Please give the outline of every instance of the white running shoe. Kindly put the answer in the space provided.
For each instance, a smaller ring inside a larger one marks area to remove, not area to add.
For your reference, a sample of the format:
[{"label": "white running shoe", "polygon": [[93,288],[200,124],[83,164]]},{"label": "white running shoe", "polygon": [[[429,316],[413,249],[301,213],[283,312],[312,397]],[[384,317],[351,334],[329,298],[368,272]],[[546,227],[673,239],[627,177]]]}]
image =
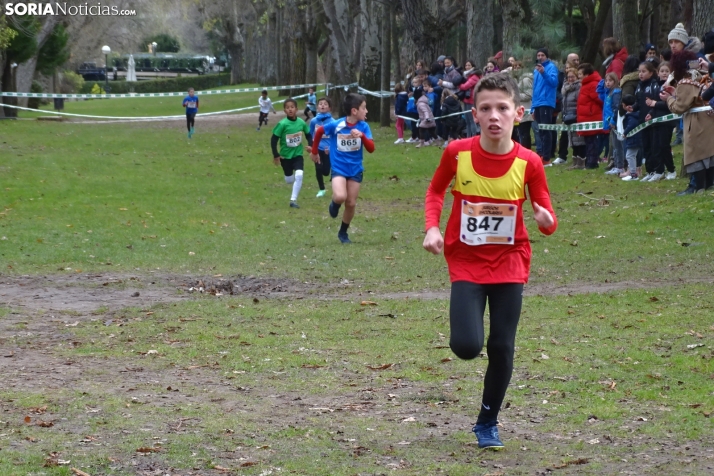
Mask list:
[{"label": "white running shoe", "polygon": [[447,147],[449,143],[449,141],[448,140],[444,141],[444,142],[442,146],[444,149],[447,148]]},{"label": "white running shoe", "polygon": [[567,162],[565,161],[567,160],[560,158],[558,158],[553,161],[553,165],[559,165]]},{"label": "white running shoe", "polygon": [[622,178],[622,181],[637,181],[638,179],[637,175],[633,174],[634,175],[629,175]]},{"label": "white running shoe", "polygon": [[393,143],[396,144],[400,144],[405,142],[403,138],[399,138]]},{"label": "white running shoe", "polygon": [[649,182],[651,178],[653,175],[653,173],[648,173],[639,181],[644,182]]},{"label": "white running shoe", "polygon": [[619,175],[624,170],[614,167],[613,168],[605,172],[604,174],[609,175]]},{"label": "white running shoe", "polygon": [[656,182],[660,180],[664,177],[664,174],[662,173],[657,173],[655,172],[651,174],[650,182]]},{"label": "white running shoe", "polygon": [[412,143],[419,142],[419,141],[412,138],[410,138],[406,140],[405,143]]},{"label": "white running shoe", "polygon": [[672,172],[667,172],[665,175],[665,180],[673,180],[677,178],[676,170]]}]

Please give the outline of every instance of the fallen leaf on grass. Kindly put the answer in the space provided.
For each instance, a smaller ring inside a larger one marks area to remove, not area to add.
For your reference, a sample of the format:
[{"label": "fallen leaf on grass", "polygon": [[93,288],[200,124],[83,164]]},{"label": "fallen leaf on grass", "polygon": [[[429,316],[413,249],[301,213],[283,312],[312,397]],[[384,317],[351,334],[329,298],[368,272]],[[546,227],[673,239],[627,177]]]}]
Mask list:
[{"label": "fallen leaf on grass", "polygon": [[377,303],[372,301],[362,301],[360,304],[363,306],[377,306]]},{"label": "fallen leaf on grass", "polygon": [[256,462],[248,461],[243,463],[239,466],[244,467],[249,467],[253,466],[257,464]]},{"label": "fallen leaf on grass", "polygon": [[315,369],[322,368],[325,366],[313,364],[304,364],[300,367],[310,369]]},{"label": "fallen leaf on grass", "polygon": [[213,468],[214,469],[220,472],[231,472],[232,470],[228,468],[223,467],[218,465],[214,465]]},{"label": "fallen leaf on grass", "polygon": [[563,469],[569,467],[567,466],[576,465],[581,465],[589,463],[589,460],[586,458],[577,458],[579,459],[566,461],[564,463],[556,465],[553,466],[554,469]]},{"label": "fallen leaf on grass", "polygon": [[702,347],[705,345],[701,343],[697,343],[699,344],[693,344],[687,345],[688,350],[689,349],[693,349],[698,347]]},{"label": "fallen leaf on grass", "polygon": [[453,361],[453,358],[448,357],[446,358],[441,359],[441,362],[444,363],[450,362]]},{"label": "fallen leaf on grass", "polygon": [[71,468],[71,470],[75,475],[76,476],[90,476],[89,474],[76,468]]},{"label": "fallen leaf on grass", "polygon": [[160,452],[161,450],[161,448],[157,447],[141,447],[137,449],[136,452],[143,453],[149,453]]},{"label": "fallen leaf on grass", "polygon": [[384,364],[380,366],[373,366],[367,365],[366,367],[372,370],[384,370],[388,369],[394,365],[393,363],[388,363],[390,364]]},{"label": "fallen leaf on grass", "polygon": [[652,296],[648,299],[652,302],[656,302],[659,301],[659,298],[655,297],[657,296]]},{"label": "fallen leaf on grass", "polygon": [[51,421],[45,421],[39,420],[36,422],[36,426],[37,426],[45,428],[49,428],[54,426],[54,423]]}]

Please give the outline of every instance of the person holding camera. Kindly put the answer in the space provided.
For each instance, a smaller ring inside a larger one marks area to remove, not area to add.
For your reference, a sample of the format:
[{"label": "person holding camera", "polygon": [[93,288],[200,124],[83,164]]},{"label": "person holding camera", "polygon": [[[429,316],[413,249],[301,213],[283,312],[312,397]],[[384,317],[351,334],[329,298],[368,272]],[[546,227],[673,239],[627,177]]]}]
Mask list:
[{"label": "person holding camera", "polygon": [[[537,62],[533,74],[534,78],[531,111],[534,117],[535,122],[539,124],[554,124],[554,112],[556,104],[559,70],[549,58],[547,48],[540,48],[537,52]],[[540,148],[537,147],[538,154],[542,159],[544,166],[550,166],[554,154],[553,145],[557,137],[556,132],[549,130],[539,130],[540,140]]]}]

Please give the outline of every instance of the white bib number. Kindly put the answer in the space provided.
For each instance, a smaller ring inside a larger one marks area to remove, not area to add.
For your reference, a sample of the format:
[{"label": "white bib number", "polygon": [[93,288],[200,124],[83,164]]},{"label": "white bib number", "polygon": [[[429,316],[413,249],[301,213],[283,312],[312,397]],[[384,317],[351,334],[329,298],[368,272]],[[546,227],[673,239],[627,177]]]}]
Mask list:
[{"label": "white bib number", "polygon": [[302,134],[300,131],[299,133],[286,135],[286,145],[289,147],[297,147],[301,144],[302,140]]},{"label": "white bib number", "polygon": [[472,246],[488,244],[514,245],[517,205],[507,204],[479,203],[473,203],[463,200],[462,205],[460,239],[463,243]]},{"label": "white bib number", "polygon": [[185,107],[193,109],[196,108],[196,102],[194,101],[192,102],[187,102]]},{"label": "white bib number", "polygon": [[338,150],[344,152],[350,152],[359,151],[362,145],[360,137],[354,137],[350,134],[337,134],[337,142]]}]

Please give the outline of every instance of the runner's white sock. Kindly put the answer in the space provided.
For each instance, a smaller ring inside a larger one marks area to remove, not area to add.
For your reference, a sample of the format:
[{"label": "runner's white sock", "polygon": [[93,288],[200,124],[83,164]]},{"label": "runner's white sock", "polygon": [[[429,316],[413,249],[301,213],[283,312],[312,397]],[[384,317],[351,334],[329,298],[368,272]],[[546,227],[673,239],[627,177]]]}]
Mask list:
[{"label": "runner's white sock", "polygon": [[293,184],[295,181],[295,176],[293,175],[289,176],[285,176],[285,182],[288,184]]},{"label": "runner's white sock", "polygon": [[303,170],[296,170],[294,176],[294,180],[291,201],[296,201],[302,186],[303,178]]}]

